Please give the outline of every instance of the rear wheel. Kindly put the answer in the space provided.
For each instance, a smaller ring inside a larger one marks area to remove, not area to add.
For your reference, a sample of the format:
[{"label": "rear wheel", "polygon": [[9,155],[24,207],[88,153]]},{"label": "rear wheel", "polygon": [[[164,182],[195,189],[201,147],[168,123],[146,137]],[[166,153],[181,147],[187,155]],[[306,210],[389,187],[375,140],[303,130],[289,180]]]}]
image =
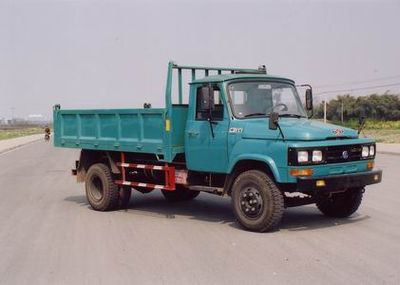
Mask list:
[{"label": "rear wheel", "polygon": [[283,215],[284,207],[284,200],[282,194],[272,179],[264,172],[257,170],[250,170],[242,173],[237,177],[232,187],[232,201],[234,213],[239,224],[245,228],[252,231],[263,232],[274,229],[280,222]]},{"label": "rear wheel", "polygon": [[110,170],[108,166],[101,163],[91,165],[86,175],[85,185],[86,193],[87,200],[94,210],[102,211],[106,211],[111,210],[118,208],[120,199],[120,191],[118,186],[113,182]]},{"label": "rear wheel", "polygon": [[349,216],[356,212],[360,205],[362,200],[364,190],[363,186],[359,188],[353,188],[343,192],[330,195],[320,196],[316,198],[316,204],[318,208],[324,215],[332,217],[340,218],[344,218]]},{"label": "rear wheel", "polygon": [[172,191],[164,190],[162,190],[162,193],[167,201],[171,202],[186,201],[192,200],[197,197],[200,193],[200,191],[196,191],[190,190],[185,187],[181,185],[176,185],[176,190]]}]

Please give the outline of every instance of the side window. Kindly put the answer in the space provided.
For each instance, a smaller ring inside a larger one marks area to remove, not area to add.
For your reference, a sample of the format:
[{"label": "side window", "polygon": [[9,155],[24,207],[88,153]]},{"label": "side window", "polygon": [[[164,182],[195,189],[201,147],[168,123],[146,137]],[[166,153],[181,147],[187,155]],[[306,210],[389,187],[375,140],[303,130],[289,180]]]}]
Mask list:
[{"label": "side window", "polygon": [[214,89],[214,101],[215,107],[213,111],[212,110],[213,120],[219,121],[222,121],[223,119],[224,110],[223,101],[222,101],[220,89],[215,86]]},{"label": "side window", "polygon": [[[213,86],[214,108],[211,113],[212,113],[212,119],[215,121],[219,121],[223,120],[223,118],[224,108],[220,90],[217,86]],[[207,120],[209,116],[209,110],[202,110],[201,107],[202,89],[200,86],[197,90],[196,99],[196,120]]]}]

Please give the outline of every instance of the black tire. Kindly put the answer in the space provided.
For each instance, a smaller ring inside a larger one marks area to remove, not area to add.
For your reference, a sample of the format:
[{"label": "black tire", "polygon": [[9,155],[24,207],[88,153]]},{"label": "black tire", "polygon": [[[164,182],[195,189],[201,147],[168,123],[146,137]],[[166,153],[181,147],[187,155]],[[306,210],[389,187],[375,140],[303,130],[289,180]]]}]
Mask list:
[{"label": "black tire", "polygon": [[110,170],[108,166],[101,163],[91,165],[86,175],[85,185],[86,193],[87,200],[94,210],[101,211],[105,211],[117,209],[119,205],[120,201],[120,190],[118,186],[113,182]]},{"label": "black tire", "polygon": [[364,189],[363,187],[357,188],[350,189],[344,192],[333,194],[331,196],[323,195],[316,197],[316,204],[319,210],[325,215],[330,217],[343,218],[348,217],[357,211],[362,201]]},{"label": "black tire", "polygon": [[282,194],[272,179],[264,172],[257,170],[249,170],[240,174],[235,180],[232,186],[232,203],[234,213],[239,224],[243,226],[246,229],[252,231],[263,232],[273,230],[280,222],[282,218],[284,209],[284,199]]},{"label": "black tire", "polygon": [[200,193],[200,191],[196,191],[190,190],[185,187],[181,185],[176,185],[176,190],[172,191],[165,190],[161,190],[163,195],[167,201],[172,202],[187,201],[192,200],[197,197]]}]

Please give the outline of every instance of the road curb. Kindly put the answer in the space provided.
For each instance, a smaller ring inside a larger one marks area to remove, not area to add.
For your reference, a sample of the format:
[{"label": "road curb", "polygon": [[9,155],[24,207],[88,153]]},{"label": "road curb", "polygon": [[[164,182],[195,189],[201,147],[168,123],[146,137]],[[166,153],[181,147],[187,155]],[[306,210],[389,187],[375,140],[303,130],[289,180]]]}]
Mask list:
[{"label": "road curb", "polygon": [[33,143],[37,142],[41,140],[41,138],[37,138],[37,139],[23,143],[10,147],[0,150],[0,154],[3,154],[19,148]]},{"label": "road curb", "polygon": [[400,157],[400,153],[396,152],[384,151],[379,151],[376,153],[380,154],[384,154],[399,155]]},{"label": "road curb", "polygon": [[377,143],[376,145],[377,149],[377,153],[387,154],[396,155],[400,155],[400,144],[398,143]]}]

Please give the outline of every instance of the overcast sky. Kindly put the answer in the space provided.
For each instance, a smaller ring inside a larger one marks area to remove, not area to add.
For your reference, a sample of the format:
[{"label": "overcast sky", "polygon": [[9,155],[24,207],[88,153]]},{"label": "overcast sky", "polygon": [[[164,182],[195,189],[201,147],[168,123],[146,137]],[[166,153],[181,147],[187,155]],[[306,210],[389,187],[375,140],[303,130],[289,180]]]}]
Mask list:
[{"label": "overcast sky", "polygon": [[[16,117],[25,117],[31,114],[41,114],[50,117],[52,105],[59,103],[65,108],[120,108],[141,107],[144,102],[150,102],[155,106],[163,106],[166,69],[169,59],[181,64],[214,65],[248,67],[256,67],[261,64],[265,64],[269,73],[293,78],[298,83],[312,83],[315,87],[315,93],[340,89],[400,83],[400,1],[277,1],[135,1],[46,0],[36,1],[0,0],[0,117],[11,117],[12,107]],[[399,85],[356,92],[362,94],[389,90],[400,92]],[[342,83],[362,81],[372,79],[381,79],[358,84],[337,85]]]}]

